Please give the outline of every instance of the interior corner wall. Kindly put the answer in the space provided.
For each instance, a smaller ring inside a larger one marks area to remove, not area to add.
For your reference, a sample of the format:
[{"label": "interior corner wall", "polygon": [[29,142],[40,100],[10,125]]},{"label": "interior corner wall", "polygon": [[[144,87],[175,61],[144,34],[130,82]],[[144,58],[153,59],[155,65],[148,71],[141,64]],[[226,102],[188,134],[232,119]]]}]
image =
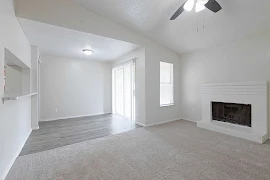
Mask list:
[{"label": "interior corner wall", "polygon": [[87,60],[76,59],[46,55],[41,55],[40,76],[40,93],[41,121],[45,121],[87,116],[109,113],[112,113],[112,105],[111,98],[112,93],[111,89],[112,83],[111,63]]},{"label": "interior corner wall", "polygon": [[[16,101],[9,101],[4,104],[1,101],[0,106],[0,172],[0,180],[4,179],[16,158],[19,154],[31,131],[31,98],[26,97]],[[13,4],[13,0],[2,0],[0,3],[0,25],[1,29],[0,34],[0,98],[4,97],[4,62],[5,54],[4,48],[7,48],[21,60],[29,67],[31,67],[31,49],[30,45],[15,16]]]},{"label": "interior corner wall", "polygon": [[39,56],[40,56],[38,47],[36,46],[31,46],[31,72],[30,70],[31,78],[31,85],[30,92],[37,93],[37,95],[32,96],[31,99],[31,125],[33,130],[39,129],[39,107]]},{"label": "interior corner wall", "polygon": [[140,48],[127,54],[117,59],[113,62],[113,67],[121,64],[135,59],[136,63],[135,82],[136,93],[135,95],[136,101],[136,110],[135,119],[136,123],[141,124],[139,125],[144,125],[146,124],[145,119],[146,121],[145,114],[145,108],[146,104],[145,99],[145,48]]},{"label": "interior corner wall", "polygon": [[179,81],[175,82],[175,106],[159,108],[159,62],[162,61],[173,62],[175,65],[175,74],[178,78],[179,69],[178,62],[179,58],[178,54],[134,32],[127,28],[116,23],[89,10],[75,2],[70,0],[26,0],[22,1],[18,0],[16,2],[16,15],[22,18],[28,19],[41,22],[63,27],[80,31],[94,34],[111,38],[129,42],[140,45],[145,48],[145,96],[146,100],[145,113],[145,123],[149,125],[160,123],[170,120],[179,119],[179,111],[180,107],[179,98]]},{"label": "interior corner wall", "polygon": [[[214,47],[183,55],[181,58],[180,80],[181,84],[181,112],[183,119],[199,121],[202,117],[201,113],[201,85],[205,83],[220,82],[266,81],[270,82],[270,31],[250,36],[243,39]],[[270,122],[269,124],[269,130],[270,128]]]},{"label": "interior corner wall", "polygon": [[[161,46],[153,45],[146,48],[146,94],[145,96],[146,100],[146,117],[147,121],[146,124],[148,126],[157,124],[181,119],[180,108],[180,64],[179,55]],[[170,106],[160,107],[160,61],[171,63],[174,65],[174,105]]]}]

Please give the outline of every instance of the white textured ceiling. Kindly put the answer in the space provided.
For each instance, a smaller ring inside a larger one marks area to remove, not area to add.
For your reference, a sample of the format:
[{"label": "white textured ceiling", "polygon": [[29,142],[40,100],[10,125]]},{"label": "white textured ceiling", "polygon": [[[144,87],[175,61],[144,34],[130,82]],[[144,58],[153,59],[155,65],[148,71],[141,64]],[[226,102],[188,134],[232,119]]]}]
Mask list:
[{"label": "white textured ceiling", "polygon": [[72,0],[93,11],[127,27],[181,54],[203,48],[212,46],[234,40],[243,38],[252,34],[260,32],[270,28],[270,0],[217,0],[221,5],[223,9],[219,12],[215,14],[207,9],[199,13],[191,12],[185,12],[173,21],[169,21],[169,19],[178,8],[182,5],[185,0],[115,0],[111,1],[105,0]]},{"label": "white textured ceiling", "polygon": [[[28,39],[32,45],[38,46],[41,54],[47,54],[51,55],[67,57],[71,58],[88,59],[102,61],[111,61],[116,59],[121,56],[138,48],[140,46],[130,43],[126,42],[104,37],[82,32],[60,27],[38,22],[20,18],[18,19]],[[87,56],[81,51],[86,48],[89,48],[95,51],[92,56]]]}]

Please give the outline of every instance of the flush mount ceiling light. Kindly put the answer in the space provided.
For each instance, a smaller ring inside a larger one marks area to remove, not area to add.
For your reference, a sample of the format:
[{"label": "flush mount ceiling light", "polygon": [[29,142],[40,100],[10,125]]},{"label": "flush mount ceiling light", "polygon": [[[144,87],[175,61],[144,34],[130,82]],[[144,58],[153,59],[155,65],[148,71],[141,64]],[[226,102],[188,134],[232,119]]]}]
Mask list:
[{"label": "flush mount ceiling light", "polygon": [[89,49],[83,49],[83,51],[87,56],[88,54],[88,56],[93,54],[94,51]]}]

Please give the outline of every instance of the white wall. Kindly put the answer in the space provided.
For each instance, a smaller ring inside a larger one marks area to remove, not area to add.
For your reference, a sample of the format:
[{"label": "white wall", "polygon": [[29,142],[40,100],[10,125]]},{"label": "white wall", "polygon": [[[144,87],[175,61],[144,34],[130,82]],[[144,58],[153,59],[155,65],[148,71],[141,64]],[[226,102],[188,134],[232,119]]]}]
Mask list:
[{"label": "white wall", "polygon": [[10,66],[6,65],[6,76],[5,91],[5,95],[12,94],[17,94],[17,95],[22,93],[22,90],[21,69],[19,66],[13,65],[15,66]]},{"label": "white wall", "polygon": [[143,125],[145,125],[146,124],[145,119],[146,119],[145,116],[145,48],[140,48],[136,50],[125,55],[124,55],[113,62],[113,66],[116,66],[129,61],[136,59],[136,76],[135,74],[136,92],[135,96],[136,100],[136,112],[135,117],[136,123]]},{"label": "white wall", "polygon": [[259,34],[250,36],[244,39],[206,49],[185,55],[181,57],[181,80],[180,78],[181,86],[181,109],[183,118],[189,120],[201,120],[201,85],[204,83],[218,82],[259,81],[270,81],[270,31]]},{"label": "white wall", "polygon": [[[178,96],[176,93],[176,103],[174,107],[159,108],[159,61],[166,61],[175,63],[175,72],[178,73],[177,59],[179,59],[178,54],[146,38],[137,34],[132,31],[97,14],[88,10],[84,7],[79,5],[72,1],[68,0],[45,0],[47,1],[39,0],[28,0],[20,1],[16,0],[16,12],[17,16],[28,19],[42,22],[68,28],[112,38],[133,43],[145,47],[145,87],[146,107],[145,105],[146,124],[153,124],[162,122],[173,119],[178,119],[180,106],[179,107]],[[175,92],[178,93],[179,86],[177,84]]]},{"label": "white wall", "polygon": [[[0,103],[0,178],[1,180],[5,177],[20,151],[24,144],[28,136],[31,131],[31,102],[30,98],[23,98],[18,101],[7,102],[4,104]],[[11,0],[0,0],[0,25],[1,29],[0,34],[0,99],[4,96],[4,52],[5,52],[4,48],[7,48],[27,65],[31,68],[31,52],[30,45],[23,32],[14,14],[13,4]]]},{"label": "white wall", "polygon": [[60,119],[68,117],[74,117],[94,115],[112,112],[111,108],[111,83],[112,81],[111,64],[102,62],[88,60],[72,59],[61,57],[57,57],[45,55],[41,55],[41,68],[40,72],[41,94],[40,93],[41,101],[41,121],[48,120]]},{"label": "white wall", "polygon": [[21,74],[22,90],[22,94],[26,94],[30,93],[31,89],[31,79],[30,75],[31,77],[30,69],[28,68],[21,68]]},{"label": "white wall", "polygon": [[[180,108],[180,63],[178,54],[172,53],[165,48],[160,46],[154,45],[148,48],[148,53],[146,53],[146,96],[145,94],[146,100],[146,113],[147,125],[150,125],[162,122],[181,119]],[[160,61],[172,63],[174,66],[174,105],[166,107],[160,107]]]}]

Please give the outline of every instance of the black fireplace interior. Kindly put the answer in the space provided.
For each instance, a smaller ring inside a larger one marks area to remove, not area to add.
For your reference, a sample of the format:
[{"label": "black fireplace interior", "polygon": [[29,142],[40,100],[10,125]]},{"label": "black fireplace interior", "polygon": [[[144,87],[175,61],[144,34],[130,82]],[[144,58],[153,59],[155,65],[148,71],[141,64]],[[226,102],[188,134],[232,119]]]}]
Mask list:
[{"label": "black fireplace interior", "polygon": [[240,104],[232,103],[216,102],[212,102],[212,119],[218,121],[231,123],[251,127],[251,105],[249,104]]}]

